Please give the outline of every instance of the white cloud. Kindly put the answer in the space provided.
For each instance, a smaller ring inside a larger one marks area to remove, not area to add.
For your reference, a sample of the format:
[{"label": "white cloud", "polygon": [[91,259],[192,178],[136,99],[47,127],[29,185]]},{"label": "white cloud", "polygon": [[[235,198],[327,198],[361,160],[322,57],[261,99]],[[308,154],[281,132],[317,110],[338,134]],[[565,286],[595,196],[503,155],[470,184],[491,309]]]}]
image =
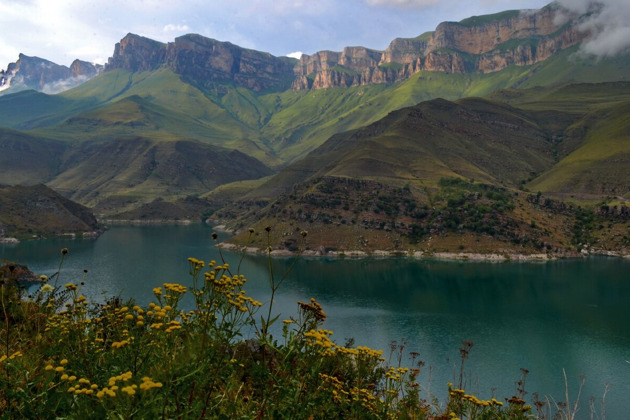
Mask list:
[{"label": "white cloud", "polygon": [[301,51],[295,51],[297,52],[293,52],[285,55],[288,57],[299,59],[303,54],[303,52]]},{"label": "white cloud", "polygon": [[52,94],[59,93],[72,88],[90,79],[86,76],[78,76],[49,83],[44,85],[42,89],[44,93]]},{"label": "white cloud", "polygon": [[621,53],[630,51],[630,3],[626,0],[602,0],[595,2],[584,0],[560,0],[559,3],[568,10],[574,13],[582,14],[589,12],[588,16],[580,23],[579,28],[591,35],[582,45],[580,51],[584,54],[602,57],[611,57]]},{"label": "white cloud", "polygon": [[182,32],[189,31],[190,28],[186,25],[180,25],[168,24],[164,26],[163,31],[164,32]]},{"label": "white cloud", "polygon": [[419,8],[421,9],[437,5],[439,2],[439,0],[365,0],[368,5],[375,6],[390,6],[402,8]]}]

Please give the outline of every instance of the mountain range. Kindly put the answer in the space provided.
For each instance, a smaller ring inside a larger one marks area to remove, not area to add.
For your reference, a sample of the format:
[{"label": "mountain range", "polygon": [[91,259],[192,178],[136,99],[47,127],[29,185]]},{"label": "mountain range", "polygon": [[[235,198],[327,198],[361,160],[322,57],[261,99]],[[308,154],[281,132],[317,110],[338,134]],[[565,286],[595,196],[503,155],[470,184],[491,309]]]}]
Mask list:
[{"label": "mountain range", "polygon": [[[382,51],[361,47],[347,47],[341,52],[321,51],[311,55],[302,55],[299,61],[286,57],[275,57],[270,54],[242,48],[227,42],[222,42],[192,34],[182,36],[169,43],[163,43],[130,33],[119,42],[105,67],[106,71],[120,69],[132,72],[153,71],[165,67],[188,79],[207,86],[230,82],[257,92],[265,90],[286,90],[289,86],[294,90],[316,89],[368,85],[376,83],[395,83],[423,70],[456,74],[497,72],[511,66],[529,66],[544,61],[561,51],[578,44],[590,35],[580,29],[578,16],[560,25],[557,16],[561,7],[555,3],[536,11],[508,11],[493,15],[472,17],[459,22],[443,22],[435,30],[410,39],[399,38],[392,41],[386,50]],[[101,72],[102,67],[77,60],[68,68],[34,57],[21,56],[0,74],[0,90],[31,88],[40,91],[53,82],[61,86],[63,81],[75,78],[90,78]]]},{"label": "mountain range", "polygon": [[59,65],[44,59],[36,57],[30,57],[20,53],[17,61],[8,65],[7,70],[0,70],[0,94],[23,90],[32,89],[49,93],[57,93],[79,85],[100,73],[104,69],[102,65],[94,64],[79,60],[74,60],[70,67]]},{"label": "mountain range", "polygon": [[[349,46],[341,52],[323,51],[297,59],[278,57],[189,33],[166,44],[132,34],[124,37],[103,69],[76,61],[70,69],[24,55],[0,75],[4,94],[0,98],[0,184],[45,184],[104,217],[156,218],[163,213],[208,215],[237,229],[253,224],[280,223],[277,245],[290,248],[295,245],[283,239],[310,225],[324,234],[330,224],[341,230],[330,244],[324,236],[315,237],[323,249],[436,247],[437,237],[487,241],[486,248],[519,247],[528,252],[582,245],[611,235],[577,235],[574,221],[583,216],[580,205],[608,206],[607,216],[615,219],[614,241],[605,246],[617,249],[625,245],[624,205],[630,197],[630,186],[624,174],[630,167],[629,109],[630,105],[630,55],[594,59],[580,53],[580,45],[592,35],[579,25],[584,16],[570,16],[555,3],[536,11],[510,11],[439,24],[435,31],[410,39],[394,39],[385,51]],[[44,88],[70,79],[85,82],[53,96]],[[443,249],[474,246],[445,240]],[[451,205],[456,202],[474,209],[475,215]],[[554,208],[553,217],[543,215]]]}]

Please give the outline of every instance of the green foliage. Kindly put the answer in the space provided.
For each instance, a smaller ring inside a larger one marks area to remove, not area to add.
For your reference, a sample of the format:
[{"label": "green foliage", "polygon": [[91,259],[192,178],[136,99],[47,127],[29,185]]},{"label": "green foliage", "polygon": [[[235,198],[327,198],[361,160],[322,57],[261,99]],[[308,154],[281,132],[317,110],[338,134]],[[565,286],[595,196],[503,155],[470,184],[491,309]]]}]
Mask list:
[{"label": "green foliage", "polygon": [[473,16],[462,20],[457,23],[461,25],[470,27],[473,26],[481,26],[490,23],[498,21],[505,21],[511,18],[516,17],[521,13],[519,10],[510,10],[501,12],[498,13],[479,16]]},{"label": "green foliage", "polygon": [[506,219],[505,213],[514,209],[513,196],[508,190],[490,185],[466,180],[459,178],[443,178],[439,180],[440,192],[435,198],[437,206],[427,222],[435,228],[453,231],[461,231],[465,230],[493,235],[505,235],[510,236],[514,235],[513,228],[510,221]]},{"label": "green foliage", "polygon": [[[154,289],[155,300],[145,306],[112,298],[101,304],[90,304],[80,290],[86,279],[61,285],[60,277],[63,259],[69,252],[64,248],[59,269],[50,279],[42,277],[42,285],[28,296],[18,283],[15,269],[0,271],[0,323],[0,410],[10,418],[268,418],[457,418],[484,419],[531,418],[531,409],[518,394],[502,403],[495,399],[485,401],[448,384],[449,395],[444,407],[420,398],[422,387],[417,381],[420,369],[400,366],[403,346],[396,365],[387,365],[382,351],[331,341],[332,332],[321,327],[326,315],[318,301],[298,302],[297,316],[282,321],[281,337],[273,337],[268,328],[278,317],[257,317],[261,303],[247,296],[243,288],[247,279],[225,261],[207,263],[189,257],[189,285],[168,283]],[[274,280],[273,265],[270,259],[271,294],[283,281]],[[183,302],[187,295],[194,303],[189,311]],[[248,338],[244,335],[251,329],[256,332]],[[464,343],[466,355],[472,345]],[[462,354],[462,371],[466,357]]]}]

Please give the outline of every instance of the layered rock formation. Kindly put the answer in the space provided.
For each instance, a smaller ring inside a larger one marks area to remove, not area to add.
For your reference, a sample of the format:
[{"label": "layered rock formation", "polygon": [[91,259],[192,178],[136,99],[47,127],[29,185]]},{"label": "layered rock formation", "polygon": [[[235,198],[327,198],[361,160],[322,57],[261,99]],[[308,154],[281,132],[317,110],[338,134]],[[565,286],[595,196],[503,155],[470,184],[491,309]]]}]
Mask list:
[{"label": "layered rock formation", "polygon": [[276,57],[267,53],[242,48],[227,42],[222,42],[194,34],[186,35],[176,38],[174,42],[165,44],[132,34],[129,34],[115,46],[114,56],[109,59],[106,70],[119,68],[133,72],[153,70],[163,66],[169,67],[175,72],[208,86],[216,82],[232,82],[256,91],[271,89],[287,89],[291,84],[295,59],[284,57]]},{"label": "layered rock formation", "polygon": [[78,60],[75,60],[70,67],[63,66],[38,57],[32,57],[20,54],[18,60],[14,63],[10,63],[5,71],[0,70],[0,92],[9,91],[14,91],[26,89],[33,89],[50,93],[55,93],[75,86],[95,76],[102,70],[102,66]]},{"label": "layered rock formation", "polygon": [[[511,65],[521,66],[532,65],[545,60],[562,50],[580,43],[588,34],[579,31],[574,19],[560,25],[557,13],[567,14],[558,5],[552,4],[539,10],[509,11],[492,15],[472,17],[459,22],[442,22],[435,30],[412,39],[394,39],[384,52],[361,47],[347,47],[341,52],[321,51],[309,56],[304,54],[299,61],[286,57],[279,57],[193,34],[184,35],[169,43],[163,43],[129,33],[117,45],[104,70],[123,69],[132,72],[152,71],[162,67],[166,67],[194,82],[206,87],[215,87],[229,82],[256,91],[295,89],[299,90],[357,86],[376,83],[391,83],[403,80],[422,70],[460,74],[475,72],[485,73],[499,71]],[[10,64],[6,71],[0,71],[0,91],[16,86],[47,91],[60,90],[61,81],[68,79],[80,82],[98,73],[100,69],[88,63],[76,61],[68,68],[37,58],[20,55],[18,62]]]},{"label": "layered rock formation", "polygon": [[434,31],[413,39],[395,39],[384,52],[359,48],[347,48],[341,53],[326,51],[309,56],[303,55],[295,69],[296,78],[292,86],[296,90],[324,88],[338,86],[356,86],[377,83],[397,82],[421,70],[451,73],[492,72],[501,70],[511,65],[523,66],[539,63],[562,50],[582,42],[587,34],[580,32],[574,24],[567,23],[562,26],[557,23],[556,16],[560,9],[553,4],[537,11],[510,11],[488,16],[474,17],[458,22],[443,22]]},{"label": "layered rock formation", "polygon": [[303,55],[299,61],[241,48],[232,44],[190,34],[177,38],[171,43],[165,44],[135,35],[129,34],[116,45],[114,56],[108,61],[107,70],[120,68],[130,71],[148,71],[165,65],[178,73],[207,86],[217,82],[232,82],[256,91],[273,89],[282,90],[290,86],[296,90],[357,86],[376,83],[391,83],[406,79],[421,70],[460,74],[475,72],[487,73],[501,70],[511,65],[522,66],[536,64],[563,50],[581,42],[586,36],[570,23],[560,26],[557,22],[558,6],[552,5],[536,11],[510,11],[493,15],[474,17],[458,22],[443,22],[434,31],[412,39],[394,39],[386,50],[381,51],[360,47],[347,47],[341,52],[321,51],[309,56]]}]

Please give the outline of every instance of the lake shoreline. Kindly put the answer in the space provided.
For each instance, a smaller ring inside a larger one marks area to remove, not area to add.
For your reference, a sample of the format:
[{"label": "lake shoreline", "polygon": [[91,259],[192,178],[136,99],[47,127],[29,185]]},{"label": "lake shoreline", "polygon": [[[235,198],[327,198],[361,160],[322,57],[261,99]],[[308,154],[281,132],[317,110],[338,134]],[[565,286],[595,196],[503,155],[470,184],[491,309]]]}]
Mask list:
[{"label": "lake shoreline", "polygon": [[[432,259],[464,261],[508,262],[512,261],[527,262],[538,262],[553,261],[561,259],[578,259],[593,256],[606,256],[620,258],[630,258],[630,254],[625,254],[620,252],[597,250],[592,250],[585,252],[550,253],[524,254],[508,252],[483,253],[465,252],[433,252],[408,250],[410,251],[398,251],[376,250],[369,252],[358,250],[335,251],[313,250],[305,250],[300,253],[282,249],[275,249],[270,252],[271,257],[289,257],[293,256],[335,258],[343,259],[384,258],[407,257],[421,259]],[[231,243],[222,242],[216,245],[225,250],[237,252],[244,252],[249,255],[266,255],[268,251],[264,248],[252,247],[244,247]]]},{"label": "lake shoreline", "polygon": [[138,225],[189,225],[193,223],[193,221],[189,219],[175,220],[149,219],[104,219],[99,222],[104,224],[115,225],[127,225],[131,226]]}]

